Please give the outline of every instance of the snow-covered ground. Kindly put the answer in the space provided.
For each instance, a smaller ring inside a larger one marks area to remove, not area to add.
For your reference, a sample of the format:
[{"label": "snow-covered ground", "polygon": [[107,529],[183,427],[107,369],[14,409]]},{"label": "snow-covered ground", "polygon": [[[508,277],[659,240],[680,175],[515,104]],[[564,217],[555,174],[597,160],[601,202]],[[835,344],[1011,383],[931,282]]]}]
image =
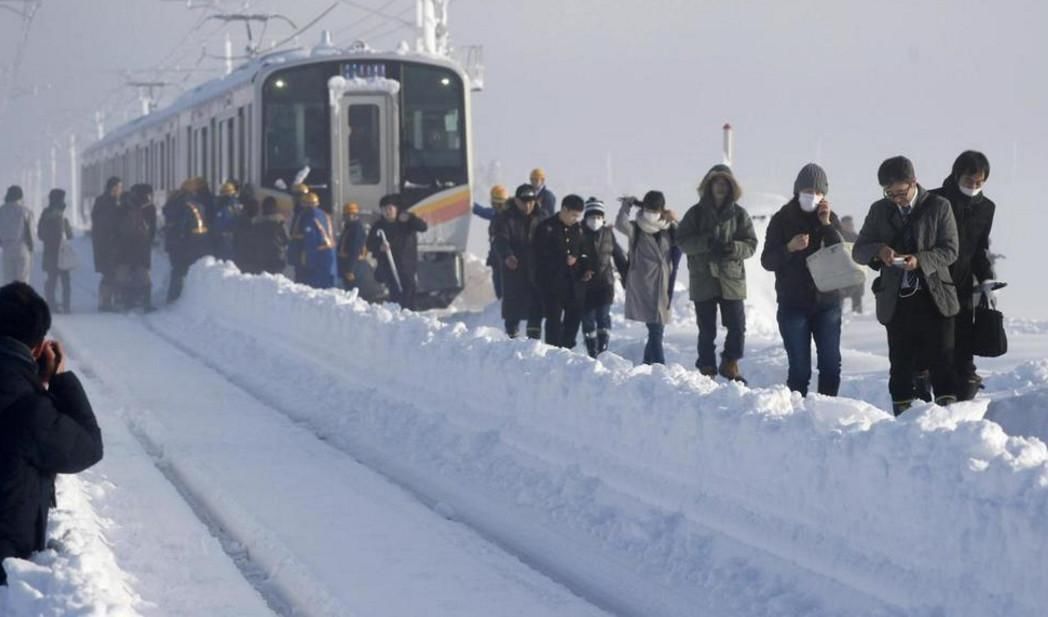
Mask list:
[{"label": "snow-covered ground", "polygon": [[472,260],[469,292],[452,310],[419,315],[368,305],[342,292],[315,292],[274,277],[246,277],[219,263],[196,266],[179,305],[148,316],[93,315],[90,278],[78,272],[79,314],[58,317],[56,326],[97,405],[107,443],[107,458],[95,471],[62,481],[53,535],[62,541],[32,562],[7,561],[12,587],[0,591],[0,608],[11,614],[280,615],[1035,615],[1048,599],[1048,450],[1039,438],[1048,438],[1048,326],[1026,322],[1011,324],[1011,354],[980,365],[989,386],[980,400],[946,409],[923,405],[895,421],[887,412],[884,330],[870,316],[848,317],[844,338],[844,397],[802,399],[784,389],[785,356],[776,337],[770,276],[751,265],[746,372],[752,388],[708,380],[693,370],[695,329],[685,291],[678,292],[667,340],[668,367],[635,366],[643,344],[642,329],[623,321],[618,304],[611,352],[599,360],[502,336],[481,260]]}]

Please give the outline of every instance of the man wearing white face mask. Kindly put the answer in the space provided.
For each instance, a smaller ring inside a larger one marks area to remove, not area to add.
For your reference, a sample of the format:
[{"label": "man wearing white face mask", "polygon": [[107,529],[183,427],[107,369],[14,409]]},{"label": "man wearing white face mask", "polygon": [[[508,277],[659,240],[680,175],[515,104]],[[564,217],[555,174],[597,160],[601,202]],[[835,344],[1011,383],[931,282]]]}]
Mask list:
[{"label": "man wearing white face mask", "polygon": [[559,212],[541,223],[534,233],[533,246],[536,259],[535,282],[541,292],[545,323],[545,342],[550,345],[570,349],[575,346],[578,331],[581,321],[585,287],[582,274],[591,269],[589,258],[583,251],[583,233],[581,224],[585,203],[579,195],[568,195],[563,200]]},{"label": "man wearing white face mask", "polygon": [[818,290],[807,265],[807,258],[824,246],[838,244],[842,241],[839,222],[827,199],[828,179],[824,169],[811,162],[800,170],[794,185],[794,197],[770,219],[761,258],[762,267],[775,273],[778,306],[777,319],[789,363],[787,385],[792,390],[807,396],[811,375],[811,344],[814,339],[818,355],[818,393],[835,397],[839,391],[841,366],[840,340],[841,334],[841,298],[839,292],[822,293]]},{"label": "man wearing white face mask", "polygon": [[609,348],[611,323],[610,311],[614,298],[616,269],[625,280],[627,269],[627,259],[616,239],[613,229],[605,225],[606,211],[604,203],[595,198],[590,198],[586,203],[584,214],[583,252],[589,257],[589,267],[583,274],[582,280],[587,284],[582,319],[584,339],[588,354],[594,358]]},{"label": "man wearing white face mask", "polygon": [[978,151],[965,151],[955,160],[950,176],[945,179],[942,187],[929,192],[949,200],[956,221],[959,243],[957,260],[949,267],[955,285],[961,309],[955,319],[955,341],[953,364],[959,400],[971,400],[981,387],[982,379],[978,376],[973,360],[972,344],[973,338],[973,305],[975,285],[995,278],[992,264],[989,258],[989,239],[996,206],[982,191],[989,177],[990,165],[986,156]]}]

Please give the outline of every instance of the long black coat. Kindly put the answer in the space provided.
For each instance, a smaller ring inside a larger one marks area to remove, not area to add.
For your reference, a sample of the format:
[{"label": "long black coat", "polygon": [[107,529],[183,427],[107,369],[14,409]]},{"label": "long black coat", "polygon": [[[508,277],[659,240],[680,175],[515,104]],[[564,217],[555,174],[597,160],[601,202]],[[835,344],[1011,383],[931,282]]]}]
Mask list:
[{"label": "long black coat", "polygon": [[[54,498],[55,474],[80,472],[101,460],[103,453],[101,433],[90,404],[77,378],[69,372],[54,376],[47,391],[42,388],[36,373],[37,367],[27,347],[12,339],[0,338],[0,561],[7,557],[26,558],[45,547],[48,513]],[[0,568],[0,583],[6,577]]]},{"label": "long black coat", "polygon": [[45,272],[54,274],[58,271],[58,262],[59,252],[62,240],[72,238],[72,227],[64,215],[64,207],[60,208],[49,206],[42,214],[38,223],[37,234],[43,244],[43,260],[42,267]]},{"label": "long black coat", "polygon": [[206,200],[185,192],[178,192],[164,206],[166,246],[172,267],[182,269],[187,268],[201,257],[210,254],[210,241],[206,219],[207,213]]},{"label": "long black coat", "polygon": [[151,269],[152,246],[157,230],[157,213],[155,205],[149,203],[142,205],[137,205],[133,201],[118,210],[116,225],[116,238],[117,246],[116,255],[117,265],[138,268]]},{"label": "long black coat", "polygon": [[[828,246],[841,243],[840,223],[835,213],[831,213],[830,225],[823,225],[815,212],[805,214],[795,197],[778,211],[770,220],[761,257],[761,264],[767,270],[775,273],[778,304],[785,307],[812,310],[819,305],[839,304],[841,300],[839,292],[822,293],[818,291],[805,261],[824,245]],[[809,234],[809,247],[803,251],[789,252],[787,246],[794,236],[800,234]]]},{"label": "long black coat", "polygon": [[116,223],[119,205],[116,199],[107,193],[96,198],[91,212],[92,228],[91,232],[95,271],[104,275],[113,271],[117,265],[117,258]]},{"label": "long black coat", "polygon": [[[546,219],[539,225],[534,234],[533,241],[535,256],[535,281],[545,298],[555,298],[564,306],[575,305],[581,306],[584,298],[586,285],[582,280],[583,273],[591,268],[588,257],[584,249],[584,236],[581,224],[577,223],[566,225],[557,215]],[[569,266],[566,259],[570,256],[576,259],[575,265]]]},{"label": "long black coat", "polygon": [[417,273],[418,259],[418,233],[427,231],[428,225],[424,220],[409,212],[407,221],[396,220],[391,222],[381,216],[373,225],[367,239],[366,245],[369,251],[376,256],[377,262],[376,279],[388,285],[394,283],[389,261],[381,251],[382,242],[378,235],[378,231],[383,231],[390,246],[391,252],[396,265],[399,278],[402,283],[413,281]]},{"label": "long black coat", "polygon": [[995,203],[981,193],[974,197],[969,197],[960,192],[955,180],[951,177],[945,180],[942,187],[928,192],[944,198],[950,202],[957,226],[959,244],[957,260],[950,266],[951,275],[956,287],[959,301],[962,307],[971,308],[975,280],[980,282],[996,278],[989,257],[989,239],[995,213]]},{"label": "long black coat", "polygon": [[[529,214],[525,214],[514,204],[507,204],[506,208],[496,216],[493,222],[492,246],[502,270],[503,297],[501,310],[503,319],[509,321],[520,321],[528,318],[538,297],[538,290],[535,285],[533,239],[536,231],[540,224],[542,215],[537,207]],[[512,255],[518,262],[517,270],[510,270],[505,264],[506,259]]]},{"label": "long black coat", "polygon": [[250,240],[250,250],[251,256],[249,260],[251,266],[261,273],[280,274],[287,268],[289,238],[283,217],[279,214],[264,214],[253,219]]}]

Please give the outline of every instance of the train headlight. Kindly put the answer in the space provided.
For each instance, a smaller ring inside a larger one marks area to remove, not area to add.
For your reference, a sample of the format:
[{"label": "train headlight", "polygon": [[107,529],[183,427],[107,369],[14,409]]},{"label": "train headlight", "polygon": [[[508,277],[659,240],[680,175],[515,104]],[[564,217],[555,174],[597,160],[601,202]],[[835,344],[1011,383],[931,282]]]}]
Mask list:
[{"label": "train headlight", "polygon": [[451,79],[446,77],[445,77],[440,80],[442,85],[445,86],[449,86],[451,83]]},{"label": "train headlight", "polygon": [[274,86],[279,89],[283,89],[287,86],[287,82],[282,79],[278,79],[274,82]]}]

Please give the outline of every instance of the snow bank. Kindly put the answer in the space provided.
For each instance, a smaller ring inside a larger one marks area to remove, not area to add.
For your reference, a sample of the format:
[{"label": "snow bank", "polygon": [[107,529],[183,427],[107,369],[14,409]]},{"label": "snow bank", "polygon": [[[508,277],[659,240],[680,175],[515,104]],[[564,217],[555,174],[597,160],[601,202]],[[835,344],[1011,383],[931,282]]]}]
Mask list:
[{"label": "snow bank", "polygon": [[[760,390],[716,383],[680,366],[635,367],[611,354],[601,362],[529,341],[510,341],[494,329],[442,324],[433,318],[371,306],[346,293],[309,291],[280,277],[240,275],[234,268],[208,261],[193,267],[184,299],[170,317],[173,336],[206,347],[208,327],[229,328],[254,341],[276,341],[298,363],[303,358],[370,382],[371,400],[407,402],[396,413],[349,400],[299,399],[300,414],[331,429],[331,438],[361,439],[361,431],[375,431],[374,442],[389,448],[429,449],[410,456],[429,465],[432,476],[471,474],[486,490],[512,492],[518,506],[542,508],[553,523],[584,531],[639,572],[669,584],[696,584],[711,559],[688,530],[704,529],[850,589],[854,595],[876,597],[910,615],[1040,615],[1048,595],[1048,452],[1040,440],[1008,437],[997,423],[980,420],[981,410],[920,406],[897,421],[868,404],[844,399],[801,398],[782,387]],[[545,471],[553,489],[500,468],[489,454],[498,448],[516,453],[515,463]],[[257,358],[258,366],[233,367],[248,380],[261,369],[274,370],[273,358]],[[338,385],[317,381],[312,388],[337,395]],[[648,508],[642,512],[621,505],[624,499]],[[433,437],[457,431],[458,443]],[[226,343],[213,342],[207,352],[218,354]],[[256,384],[274,378],[256,374]]]},{"label": "snow bank", "polygon": [[97,485],[88,485],[74,477],[60,476],[57,483],[59,508],[53,510],[49,519],[48,549],[33,556],[32,560],[6,559],[3,565],[8,577],[8,587],[0,587],[0,615],[7,617],[75,616],[92,617],[102,615],[113,617],[140,615],[136,607],[140,602],[103,538],[103,530],[109,524],[95,515],[91,503],[93,493],[97,496],[104,488]]}]

